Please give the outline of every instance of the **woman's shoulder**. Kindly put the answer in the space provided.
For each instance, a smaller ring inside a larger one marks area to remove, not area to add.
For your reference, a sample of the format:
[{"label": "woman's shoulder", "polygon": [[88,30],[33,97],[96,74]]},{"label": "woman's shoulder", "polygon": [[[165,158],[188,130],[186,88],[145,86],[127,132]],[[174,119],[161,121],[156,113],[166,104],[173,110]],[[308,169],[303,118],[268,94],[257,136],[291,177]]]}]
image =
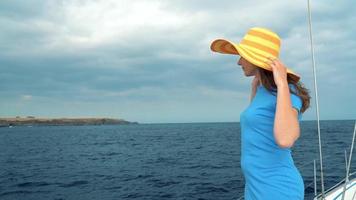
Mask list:
[{"label": "woman's shoulder", "polygon": [[[278,92],[278,88],[274,88],[270,89],[270,90],[266,88],[262,85],[259,85],[257,91],[257,93],[263,93],[260,95],[267,96],[271,96],[276,97]],[[295,85],[291,83],[288,83],[288,85],[290,89],[291,92],[290,93],[291,96],[296,96],[300,97],[296,94],[298,94],[297,89]]]}]

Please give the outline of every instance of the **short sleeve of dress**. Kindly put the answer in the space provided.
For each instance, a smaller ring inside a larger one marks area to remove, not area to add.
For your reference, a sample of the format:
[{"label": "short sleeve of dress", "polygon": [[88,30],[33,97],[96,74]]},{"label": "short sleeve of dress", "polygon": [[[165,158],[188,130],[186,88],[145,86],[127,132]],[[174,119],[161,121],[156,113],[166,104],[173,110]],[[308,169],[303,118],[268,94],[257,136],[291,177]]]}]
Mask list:
[{"label": "short sleeve of dress", "polygon": [[[298,111],[298,118],[301,119],[301,112],[300,112],[302,105],[302,101],[301,97],[298,96],[298,95],[291,93],[290,92],[292,107],[297,109]],[[294,91],[295,87],[292,87],[293,89],[294,92],[295,90]]]},{"label": "short sleeve of dress", "polygon": [[294,94],[291,94],[291,98],[292,106],[293,107],[297,109],[299,114],[300,114],[300,110],[302,106],[302,101],[300,97]]}]

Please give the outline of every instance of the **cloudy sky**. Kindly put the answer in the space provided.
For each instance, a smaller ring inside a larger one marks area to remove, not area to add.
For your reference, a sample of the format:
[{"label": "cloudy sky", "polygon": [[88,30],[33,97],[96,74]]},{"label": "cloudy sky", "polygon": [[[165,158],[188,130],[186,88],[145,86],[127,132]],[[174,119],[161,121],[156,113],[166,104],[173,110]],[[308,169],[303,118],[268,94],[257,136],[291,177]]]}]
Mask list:
[{"label": "cloudy sky", "polygon": [[[313,72],[308,34],[307,1],[257,0],[248,1],[236,0],[184,0],[47,0],[0,0],[0,116],[5,117],[18,115],[23,116],[31,115],[39,117],[112,117],[145,123],[188,122],[238,122],[240,114],[249,103],[251,77],[244,77],[241,68],[235,63],[239,57],[212,53],[209,48],[210,42],[216,38],[226,38],[238,43],[248,29],[255,26],[260,26],[272,29],[282,37],[281,59],[287,65],[302,76],[301,80],[311,92],[312,97],[311,108],[304,113],[303,120],[316,119]],[[320,115],[321,119],[355,119],[356,113],[356,68],[354,59],[356,55],[356,28],[353,24],[356,20],[356,6],[353,1],[312,0],[313,22]]]}]

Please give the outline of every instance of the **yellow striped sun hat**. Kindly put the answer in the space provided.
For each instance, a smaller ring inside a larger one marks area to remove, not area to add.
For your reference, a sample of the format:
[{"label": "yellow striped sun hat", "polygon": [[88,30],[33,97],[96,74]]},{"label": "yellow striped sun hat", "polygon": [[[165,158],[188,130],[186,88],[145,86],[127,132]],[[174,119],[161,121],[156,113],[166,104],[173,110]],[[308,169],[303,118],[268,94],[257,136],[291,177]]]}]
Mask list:
[{"label": "yellow striped sun hat", "polygon": [[[212,42],[210,47],[212,51],[221,53],[226,54],[233,54],[241,56],[251,63],[257,66],[267,70],[272,71],[272,69],[267,62],[268,61],[268,57],[277,58],[279,57],[280,48],[281,44],[281,39],[277,34],[270,30],[265,28],[257,27],[252,27],[247,33],[239,44],[234,43],[225,39],[217,39]],[[291,75],[291,77],[294,81],[298,82],[301,76],[299,75],[287,67],[287,74]]]}]

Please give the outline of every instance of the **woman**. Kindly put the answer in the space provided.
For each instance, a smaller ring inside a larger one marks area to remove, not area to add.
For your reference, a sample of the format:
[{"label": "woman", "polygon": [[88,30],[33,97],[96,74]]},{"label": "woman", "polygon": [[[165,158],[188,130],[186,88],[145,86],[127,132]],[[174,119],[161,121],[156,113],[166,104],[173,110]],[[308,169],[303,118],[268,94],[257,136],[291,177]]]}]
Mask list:
[{"label": "woman", "polygon": [[240,114],[241,138],[241,167],[245,180],[245,185],[244,196],[246,200],[300,200],[304,199],[304,185],[302,177],[295,165],[291,153],[291,148],[300,136],[300,129],[299,122],[303,114],[309,106],[310,100],[309,91],[301,84],[299,75],[287,67],[278,59],[280,47],[280,39],[278,35],[269,29],[255,27],[250,29],[239,44],[234,43],[224,39],[216,39],[211,45],[211,50],[220,53],[241,55],[238,63],[243,69],[245,76],[254,76],[252,83],[252,89],[249,106]]}]

